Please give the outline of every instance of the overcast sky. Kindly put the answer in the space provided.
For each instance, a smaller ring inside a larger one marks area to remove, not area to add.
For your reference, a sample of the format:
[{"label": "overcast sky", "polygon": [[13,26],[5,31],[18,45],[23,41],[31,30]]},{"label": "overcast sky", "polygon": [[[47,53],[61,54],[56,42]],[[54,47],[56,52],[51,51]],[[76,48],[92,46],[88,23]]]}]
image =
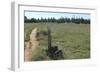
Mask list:
[{"label": "overcast sky", "polygon": [[73,18],[71,17],[77,18],[81,18],[81,17],[85,19],[90,19],[90,14],[85,14],[79,13],[81,14],[77,13],[62,13],[48,12],[35,12],[29,11],[25,11],[24,15],[29,19],[34,18],[38,19],[39,18],[40,20],[41,16],[43,18],[49,18],[53,17],[57,19],[62,17]]}]

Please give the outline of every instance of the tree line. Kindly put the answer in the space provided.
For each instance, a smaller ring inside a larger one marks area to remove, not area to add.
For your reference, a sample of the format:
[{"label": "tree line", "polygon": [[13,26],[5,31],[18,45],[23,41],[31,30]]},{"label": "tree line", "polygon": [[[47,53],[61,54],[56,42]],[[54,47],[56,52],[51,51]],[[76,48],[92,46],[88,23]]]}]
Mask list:
[{"label": "tree line", "polygon": [[57,19],[53,17],[51,18],[43,18],[39,19],[38,17],[38,19],[34,18],[28,19],[25,15],[24,17],[24,22],[27,23],[36,23],[45,22],[49,22],[54,23],[52,22],[61,23],[71,23],[82,24],[80,23],[85,24],[90,24],[90,19],[78,18],[69,18],[65,17],[67,18],[62,17]]}]

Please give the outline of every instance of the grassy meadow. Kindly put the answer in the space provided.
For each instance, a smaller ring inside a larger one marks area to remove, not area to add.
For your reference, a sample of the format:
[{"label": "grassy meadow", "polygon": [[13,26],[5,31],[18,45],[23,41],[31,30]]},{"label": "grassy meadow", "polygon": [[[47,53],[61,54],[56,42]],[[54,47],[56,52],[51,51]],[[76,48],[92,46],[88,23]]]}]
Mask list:
[{"label": "grassy meadow", "polygon": [[32,61],[36,61],[51,60],[46,54],[45,50],[48,49],[48,38],[47,25],[50,24],[51,26],[52,43],[52,46],[58,46],[58,48],[62,50],[64,58],[61,58],[66,60],[69,59],[83,59],[90,58],[90,24],[82,24],[66,23],[25,23],[24,26],[24,42],[25,42],[29,41],[30,37],[31,36],[29,36],[32,30],[32,29],[36,28],[38,29],[37,34],[37,38],[36,36],[38,43],[39,41],[39,44],[35,50],[33,52],[32,57]]}]

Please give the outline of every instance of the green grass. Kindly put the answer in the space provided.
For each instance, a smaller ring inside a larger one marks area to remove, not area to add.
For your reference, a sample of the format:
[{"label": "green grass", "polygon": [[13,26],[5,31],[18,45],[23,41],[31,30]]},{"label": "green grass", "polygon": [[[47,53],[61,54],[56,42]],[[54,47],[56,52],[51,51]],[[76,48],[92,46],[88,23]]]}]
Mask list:
[{"label": "green grass", "polygon": [[[52,40],[52,45],[55,46],[59,46],[57,47],[63,51],[64,60],[65,59],[81,59],[90,58],[90,25],[88,24],[82,24],[62,23],[59,24],[55,23],[50,23],[48,24],[51,24],[51,28],[52,32],[51,30]],[[34,53],[33,51],[33,56],[32,61],[48,60],[52,60],[46,55],[45,50],[46,48],[47,50],[47,38],[48,40],[47,35],[47,25],[48,23],[29,23],[25,23],[24,30],[24,36],[25,40],[24,38],[25,41],[29,41],[29,35],[31,32],[33,28],[37,27],[38,29],[38,33],[39,35],[37,37],[37,41],[39,42],[39,46],[36,49]]]}]

